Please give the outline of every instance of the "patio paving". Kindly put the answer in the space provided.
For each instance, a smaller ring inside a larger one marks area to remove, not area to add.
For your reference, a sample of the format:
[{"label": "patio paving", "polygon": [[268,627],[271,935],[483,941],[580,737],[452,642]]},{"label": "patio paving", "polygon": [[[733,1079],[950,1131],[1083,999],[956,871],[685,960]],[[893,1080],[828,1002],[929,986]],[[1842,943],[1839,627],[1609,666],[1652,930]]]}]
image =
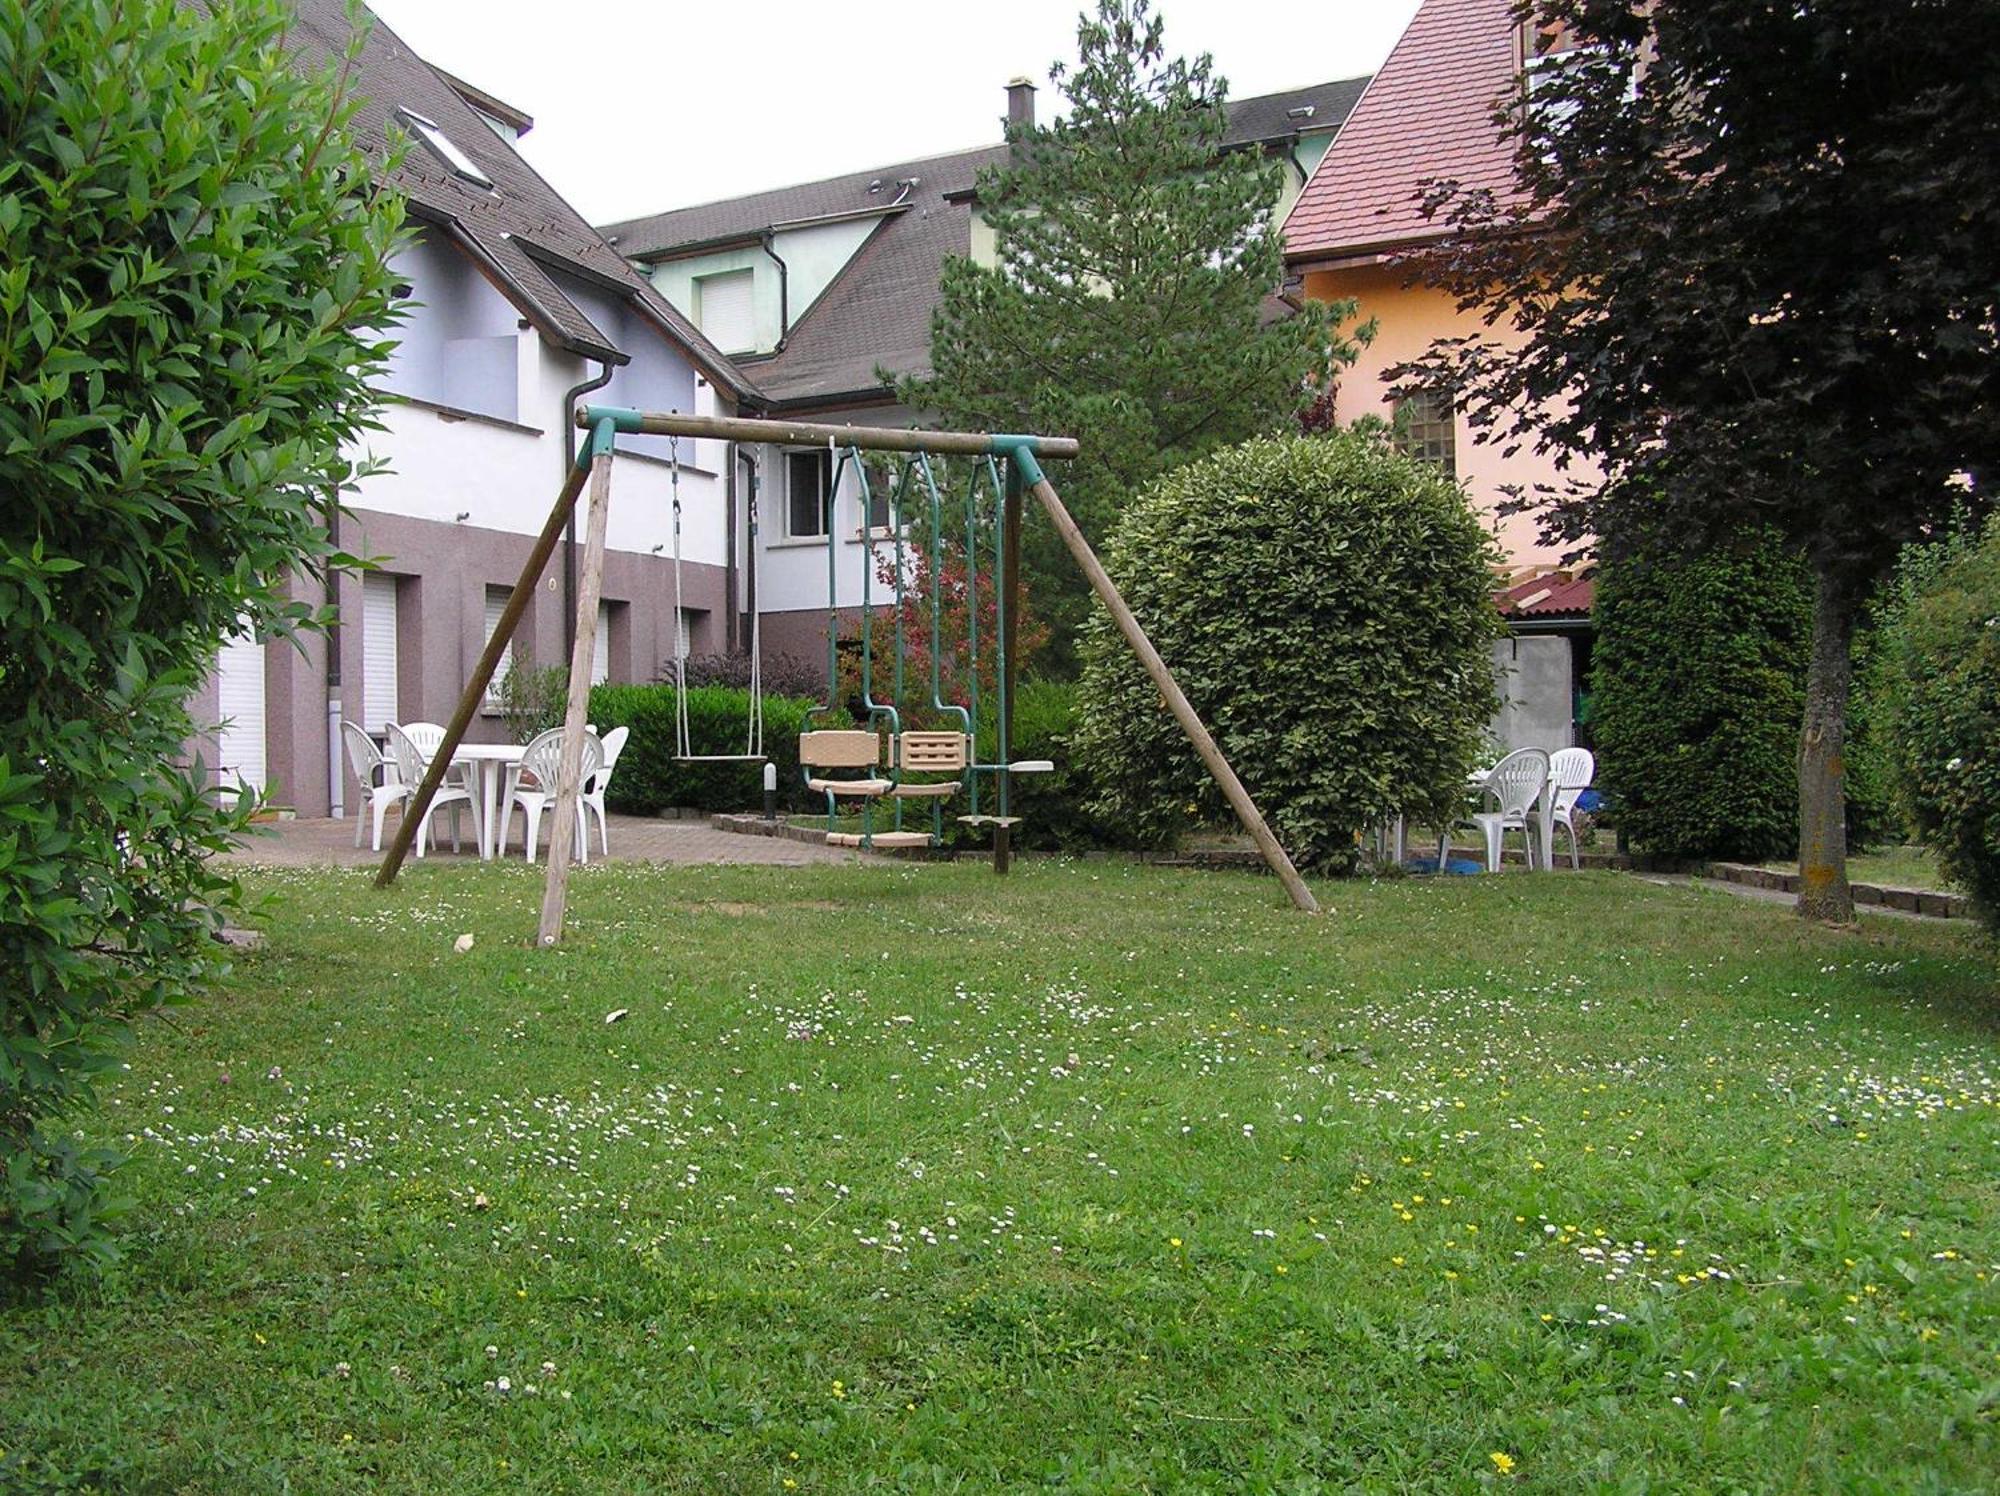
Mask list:
[{"label": "patio paving", "polygon": [[[760,836],[741,835],[714,829],[706,819],[669,820],[617,815],[609,816],[611,860],[689,865],[730,863],[792,866],[885,860],[846,849]],[[346,819],[301,818],[263,825],[230,856],[233,861],[266,866],[378,866],[383,854],[353,846],[354,822]],[[452,852],[447,820],[442,847],[434,843],[425,860],[477,861],[468,823],[463,854]],[[515,861],[522,859],[518,832],[507,854]],[[397,824],[392,815],[384,830],[385,850]],[[598,860],[593,826],[592,861]]]}]

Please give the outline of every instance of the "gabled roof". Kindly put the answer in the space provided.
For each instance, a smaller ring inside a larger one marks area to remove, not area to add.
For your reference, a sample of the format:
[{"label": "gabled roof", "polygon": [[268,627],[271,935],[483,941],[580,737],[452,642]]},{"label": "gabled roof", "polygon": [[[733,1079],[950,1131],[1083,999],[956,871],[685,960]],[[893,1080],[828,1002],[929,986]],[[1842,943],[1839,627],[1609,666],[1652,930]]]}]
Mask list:
[{"label": "gabled roof", "polygon": [[1494,120],[1496,105],[1519,83],[1513,0],[1426,0],[1354,108],[1284,225],[1287,257],[1293,261],[1335,258],[1401,248],[1442,236],[1447,225],[1423,218],[1418,201],[1424,181],[1451,178],[1467,188],[1492,188],[1505,203],[1514,187],[1511,151]]},{"label": "gabled roof", "polygon": [[[838,215],[880,213],[876,229],[810,308],[799,310],[782,348],[772,356],[740,359],[763,393],[780,404],[880,401],[878,367],[898,376],[927,372],[931,322],[946,256],[969,252],[973,192],[980,169],[1005,162],[1007,146],[992,144],[604,225],[619,254],[638,260],[667,259],[735,243],[752,244],[774,227]],[[1282,144],[1297,135],[1323,134],[1340,128],[1368,80],[1350,79],[1229,102],[1225,149]],[[904,195],[900,183],[916,180]]]},{"label": "gabled roof", "polygon": [[[397,111],[410,110],[434,122],[492,183],[491,190],[464,178],[420,141],[412,139],[401,165],[386,181],[409,200],[412,216],[440,231],[468,254],[549,341],[572,353],[622,364],[629,359],[545,273],[538,258],[610,280],[697,362],[713,383],[742,397],[755,398],[755,387],[601,237],[476,111],[457,85],[410,50],[386,24],[373,17],[349,91],[365,100],[351,127],[359,144],[379,159],[387,154],[389,129],[412,134]],[[343,0],[290,0],[297,17],[286,44],[303,65],[316,69],[336,65],[352,34]]]}]

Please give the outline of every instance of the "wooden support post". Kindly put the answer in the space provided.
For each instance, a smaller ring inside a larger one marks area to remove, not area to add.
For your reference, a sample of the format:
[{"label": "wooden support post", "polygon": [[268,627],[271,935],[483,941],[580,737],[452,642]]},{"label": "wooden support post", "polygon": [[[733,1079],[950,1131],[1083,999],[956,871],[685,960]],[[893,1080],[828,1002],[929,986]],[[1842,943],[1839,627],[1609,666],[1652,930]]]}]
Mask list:
[{"label": "wooden support post", "polygon": [[556,945],[562,934],[571,857],[574,851],[581,786],[581,766],[605,554],[613,454],[608,448],[598,451],[592,461],[585,550],[577,594],[575,638],[570,662],[567,703],[548,851],[549,860],[538,934],[539,946]]},{"label": "wooden support post", "polygon": [[481,702],[550,558],[563,535],[572,508],[583,487],[586,469],[573,467],[519,575],[498,622],[483,650],[417,792],[406,806],[396,834],[375,879],[376,888],[387,888],[394,882],[419,826]]},{"label": "wooden support post", "polygon": [[1012,816],[1010,775],[1007,766],[1014,754],[1014,702],[1016,685],[1020,603],[1020,548],[1024,479],[1019,460],[1009,459],[1002,510],[1002,562],[999,583],[1004,601],[999,713],[998,809],[1002,820],[994,827],[993,862],[995,874],[1006,875],[1011,865],[1012,828],[1007,819]]},{"label": "wooden support post", "polygon": [[1318,912],[1318,903],[1172,675],[1045,476],[1034,483],[1034,491],[1066,545],[1159,691],[1271,870],[1279,877],[1296,907],[1307,913]]}]

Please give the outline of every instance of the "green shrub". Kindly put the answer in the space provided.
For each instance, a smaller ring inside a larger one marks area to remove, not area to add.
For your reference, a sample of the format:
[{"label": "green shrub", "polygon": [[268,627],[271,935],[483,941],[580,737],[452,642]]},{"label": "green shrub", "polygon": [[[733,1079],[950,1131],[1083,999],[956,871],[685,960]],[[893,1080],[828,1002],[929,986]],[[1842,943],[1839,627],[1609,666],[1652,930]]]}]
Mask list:
[{"label": "green shrub", "polygon": [[[1811,632],[1812,590],[1808,568],[1771,535],[1749,537],[1738,552],[1693,555],[1636,535],[1610,539],[1596,577],[1592,717],[1600,783],[1616,825],[1642,850],[1671,857],[1761,860],[1795,855],[1798,832],[1797,760]],[[1858,686],[1850,706],[1846,780],[1849,849],[1879,843],[1898,828],[1869,723],[1868,693]],[[1857,680],[1864,676],[1871,635],[1865,629],[1856,636]]]},{"label": "green shrub", "polygon": [[561,726],[565,718],[569,672],[566,664],[536,665],[518,662],[501,677],[497,694],[500,714],[514,743],[524,745],[543,732]]},{"label": "green shrub", "polygon": [[[1489,542],[1455,483],[1367,434],[1255,440],[1169,474],[1134,502],[1108,548],[1105,565],[1295,862],[1327,871],[1353,866],[1356,833],[1383,813],[1403,809],[1424,820],[1457,803],[1496,701],[1489,645],[1498,632]],[[1081,718],[1073,738],[1077,763],[1098,787],[1097,812],[1123,834],[1153,844],[1228,817],[1226,804],[1109,618],[1098,615],[1085,638]]]},{"label": "green shrub", "polygon": [[1879,641],[1878,706],[1891,778],[1900,800],[1946,876],[1971,894],[1988,925],[2000,930],[2000,520],[1994,520],[1982,532],[1922,549],[1908,557],[1893,587]]},{"label": "green shrub", "polygon": [[108,1256],[101,1180],[111,1156],[72,1143],[72,1121],[139,1015],[183,999],[220,969],[222,948],[210,938],[236,890],[207,856],[226,845],[249,807],[205,790],[201,769],[181,763],[191,730],[184,701],[241,621],[268,635],[311,625],[312,609],[283,592],[330,561],[322,506],[347,487],[385,347],[355,328],[390,326],[400,206],[377,196],[369,163],[344,133],[356,106],[294,71],[280,47],[292,11],[274,0],[231,0],[205,7],[137,0],[127,4],[0,6],[0,665],[0,1273]]},{"label": "green shrub", "polygon": [[[596,685],[590,695],[589,718],[602,734],[621,724],[632,729],[606,796],[610,810],[649,816],[671,806],[725,812],[762,808],[762,765],[749,762],[710,764],[676,762],[676,701],[672,685]],[[720,686],[689,687],[688,704],[691,749],[698,754],[740,754],[744,751],[750,699],[746,690]],[[778,767],[779,800],[781,809],[812,809],[799,773],[797,740],[813,702],[793,697],[764,697],[764,748]]]}]

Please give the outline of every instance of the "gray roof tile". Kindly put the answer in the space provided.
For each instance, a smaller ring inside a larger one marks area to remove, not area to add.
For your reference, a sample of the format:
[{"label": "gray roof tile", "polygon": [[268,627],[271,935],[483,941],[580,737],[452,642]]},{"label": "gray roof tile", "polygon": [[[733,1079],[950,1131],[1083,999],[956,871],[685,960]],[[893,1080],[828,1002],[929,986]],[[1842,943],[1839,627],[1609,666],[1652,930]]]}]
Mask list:
[{"label": "gray roof tile", "polygon": [[[899,183],[915,177],[905,208],[885,218],[822,295],[795,322],[782,350],[766,358],[740,360],[763,394],[779,403],[882,399],[878,367],[898,376],[928,371],[930,327],[946,256],[969,251],[971,207],[967,199],[982,168],[1002,163],[1007,147],[998,143],[603,225],[618,254],[635,259],[662,258],[719,242],[754,239],[776,224],[890,206],[897,199]],[[1225,146],[1245,146],[1338,129],[1368,80],[1359,77],[1230,102]],[[1311,108],[1311,117],[1292,119],[1294,108]]]},{"label": "gray roof tile", "polygon": [[[493,192],[461,177],[419,140],[412,139],[389,183],[409,198],[415,215],[445,228],[473,253],[484,258],[543,333],[576,353],[623,362],[625,356],[552,281],[522,246],[522,240],[549,257],[610,278],[646,306],[714,382],[742,397],[755,399],[755,387],[601,237],[512,147],[489,127],[446,77],[420,58],[379,19],[373,19],[350,90],[365,100],[352,127],[360,144],[378,158],[386,155],[390,127],[407,134],[396,113],[407,108],[432,120],[493,183]],[[318,68],[334,63],[352,36],[343,0],[290,0],[297,17],[287,43],[303,65]]]}]

